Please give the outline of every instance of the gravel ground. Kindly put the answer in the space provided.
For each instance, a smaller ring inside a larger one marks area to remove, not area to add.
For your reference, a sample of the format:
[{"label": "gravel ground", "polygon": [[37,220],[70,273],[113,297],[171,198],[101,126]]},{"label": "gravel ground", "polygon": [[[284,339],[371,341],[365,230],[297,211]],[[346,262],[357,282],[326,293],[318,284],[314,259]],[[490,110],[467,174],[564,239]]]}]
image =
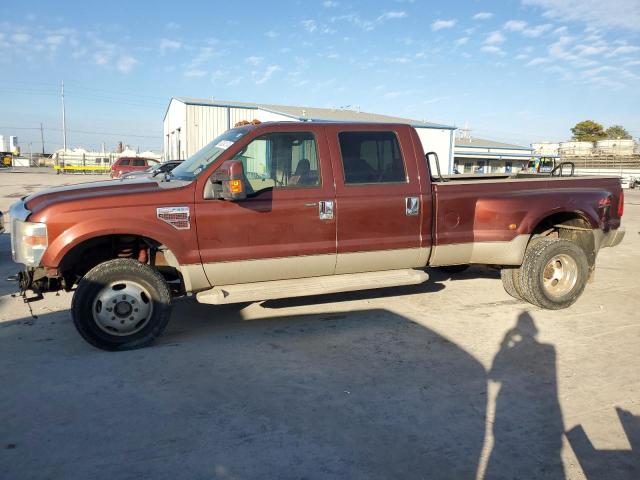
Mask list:
[{"label": "gravel ground", "polygon": [[[640,192],[627,191],[624,223],[628,234],[620,246],[600,252],[596,277],[576,305],[565,311],[544,311],[513,299],[503,291],[497,272],[476,266],[452,278],[430,270],[431,279],[424,285],[221,307],[200,305],[191,299],[177,301],[167,333],[152,348],[115,354],[94,349],[76,334],[68,312],[71,294],[50,294],[32,306],[38,318],[31,318],[25,304],[10,295],[16,287],[3,279],[14,272],[8,234],[0,237],[0,479],[176,479],[280,479],[571,478],[640,479],[640,275]],[[0,209],[5,212],[16,198],[47,186],[106,178],[25,171],[0,171]]]}]

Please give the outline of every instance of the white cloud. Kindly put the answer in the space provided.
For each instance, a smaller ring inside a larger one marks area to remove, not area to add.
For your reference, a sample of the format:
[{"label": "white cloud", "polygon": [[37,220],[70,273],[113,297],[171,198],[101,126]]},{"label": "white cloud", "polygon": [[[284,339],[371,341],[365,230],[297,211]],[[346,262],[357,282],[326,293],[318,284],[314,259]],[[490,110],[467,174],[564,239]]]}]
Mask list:
[{"label": "white cloud", "polygon": [[266,32],[265,35],[270,38],[275,38],[279,36],[279,34],[277,31],[273,30],[270,30]]},{"label": "white cloud", "polygon": [[475,20],[485,20],[489,19],[493,17],[493,13],[487,12],[480,12],[471,17]]},{"label": "white cloud", "polygon": [[24,33],[16,33],[11,36],[12,40],[16,43],[22,44],[26,43],[31,39],[31,35]]},{"label": "white cloud", "polygon": [[379,22],[383,22],[390,19],[399,19],[407,17],[407,16],[406,12],[402,11],[390,11],[384,13],[377,18],[378,23]]},{"label": "white cloud", "polygon": [[503,26],[504,29],[510,31],[518,32],[522,32],[525,28],[527,26],[527,22],[522,21],[518,20],[508,20]]},{"label": "white cloud", "polygon": [[98,65],[105,65],[109,63],[110,56],[108,53],[104,52],[98,52],[93,55],[94,62]]},{"label": "white cloud", "polygon": [[301,23],[306,30],[310,33],[312,33],[317,29],[317,25],[316,21],[312,19],[308,19],[301,22]]},{"label": "white cloud", "polygon": [[455,19],[447,20],[438,19],[432,23],[431,28],[434,31],[438,31],[442,29],[446,29],[451,28],[455,26],[457,22]]},{"label": "white cloud", "polygon": [[62,43],[64,39],[64,35],[59,35],[55,34],[53,35],[49,35],[45,38],[45,42],[49,45],[54,48],[58,46]]},{"label": "white cloud", "polygon": [[126,55],[119,58],[116,67],[120,72],[127,73],[139,62],[134,58],[130,56]]},{"label": "white cloud", "polygon": [[408,15],[403,11],[390,11],[382,14],[374,20],[368,20],[364,19],[357,14],[348,14],[335,16],[330,19],[331,22],[345,21],[366,31],[371,31],[375,29],[377,25],[381,24],[389,20],[405,18]]},{"label": "white cloud", "polygon": [[280,70],[281,70],[281,67],[277,65],[269,65],[265,71],[260,78],[255,81],[256,85],[260,85],[266,83],[273,75],[275,73]]},{"label": "white cloud", "polygon": [[484,42],[484,44],[489,45],[494,45],[501,44],[505,41],[505,37],[498,31],[495,31],[490,33],[487,37]]},{"label": "white cloud", "polygon": [[176,30],[180,28],[180,25],[174,22],[168,22],[165,26],[166,29],[169,30]]},{"label": "white cloud", "polygon": [[503,56],[505,55],[505,52],[500,48],[494,45],[485,45],[480,49],[482,52]]},{"label": "white cloud", "polygon": [[548,58],[542,57],[538,57],[533,59],[526,64],[526,66],[534,66],[546,64],[550,63],[552,61]]},{"label": "white cloud", "polygon": [[594,26],[611,29],[622,28],[634,31],[640,30],[640,2],[636,0],[611,0],[604,2],[600,0],[522,0],[522,4],[539,7],[545,10],[545,15],[550,18],[557,18],[566,21],[579,21]]},{"label": "white cloud", "polygon": [[608,54],[608,56],[612,56],[631,53],[636,53],[634,52],[640,51],[640,47],[629,45],[624,45],[616,48]]},{"label": "white cloud", "polygon": [[455,44],[460,46],[465,44],[468,42],[469,38],[470,37],[461,37],[456,40]]},{"label": "white cloud", "polygon": [[543,24],[523,29],[522,33],[525,37],[536,38],[547,32],[553,28],[553,24]]},{"label": "white cloud", "polygon": [[263,61],[263,57],[255,56],[250,56],[245,59],[245,62],[255,66],[259,65]]},{"label": "white cloud", "polygon": [[323,2],[323,6],[326,8],[332,8],[337,6],[338,4],[338,2],[330,0],[326,0]]},{"label": "white cloud", "polygon": [[583,56],[589,56],[598,55],[606,51],[608,47],[602,46],[584,45],[580,44],[574,48],[578,51],[578,55]]},{"label": "white cloud", "polygon": [[160,50],[163,55],[166,51],[175,51],[181,48],[182,44],[178,41],[164,38],[160,41]]},{"label": "white cloud", "polygon": [[185,70],[184,75],[186,77],[195,78],[204,77],[207,73],[206,71],[199,69],[189,69]]},{"label": "white cloud", "polygon": [[[554,25],[550,24],[545,24],[534,26],[528,26],[527,22],[519,20],[509,20],[503,25],[503,29],[514,32],[518,32],[527,37],[532,38],[536,38],[552,29]],[[565,30],[557,29],[556,33],[561,33],[566,32],[566,27],[563,27]]]}]

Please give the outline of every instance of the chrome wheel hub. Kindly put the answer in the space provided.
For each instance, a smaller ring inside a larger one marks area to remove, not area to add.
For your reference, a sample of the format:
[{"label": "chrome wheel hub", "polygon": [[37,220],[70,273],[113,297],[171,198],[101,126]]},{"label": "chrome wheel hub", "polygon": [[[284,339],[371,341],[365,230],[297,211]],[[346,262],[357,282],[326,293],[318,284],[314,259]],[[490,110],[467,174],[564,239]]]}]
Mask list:
[{"label": "chrome wheel hub", "polygon": [[120,281],[109,284],[100,291],[93,302],[92,309],[94,321],[101,330],[111,335],[122,336],[134,334],[142,329],[149,321],[153,312],[153,306],[150,295],[147,289],[138,283],[130,281]]},{"label": "chrome wheel hub", "polygon": [[559,254],[550,259],[543,271],[543,286],[546,293],[552,297],[560,297],[570,292],[576,284],[578,279],[578,266],[575,260],[567,254]]}]

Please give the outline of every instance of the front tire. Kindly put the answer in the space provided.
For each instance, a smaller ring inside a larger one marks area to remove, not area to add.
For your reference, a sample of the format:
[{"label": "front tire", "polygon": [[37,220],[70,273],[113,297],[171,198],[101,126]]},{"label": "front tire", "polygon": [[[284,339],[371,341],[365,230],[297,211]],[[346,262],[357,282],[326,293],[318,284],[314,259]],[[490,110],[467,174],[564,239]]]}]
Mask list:
[{"label": "front tire", "polygon": [[83,338],[95,347],[110,351],[128,350],[145,347],[161,335],[169,322],[171,311],[171,296],[170,291],[163,277],[154,268],[132,259],[116,259],[104,262],[93,268],[81,279],[73,297],[71,311],[75,327]]},{"label": "front tire", "polygon": [[524,298],[535,305],[547,309],[564,309],[575,303],[584,290],[589,274],[589,263],[583,250],[574,243],[563,239],[549,238],[544,238],[531,245],[527,250],[520,274],[520,285]]}]

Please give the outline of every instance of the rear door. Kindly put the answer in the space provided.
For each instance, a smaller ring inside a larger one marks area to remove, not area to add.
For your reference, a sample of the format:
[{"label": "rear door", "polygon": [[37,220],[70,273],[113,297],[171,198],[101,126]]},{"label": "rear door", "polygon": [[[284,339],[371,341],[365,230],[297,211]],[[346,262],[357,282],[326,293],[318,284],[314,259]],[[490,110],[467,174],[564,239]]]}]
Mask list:
[{"label": "rear door", "polygon": [[262,128],[233,158],[243,161],[246,177],[250,186],[247,200],[235,202],[203,198],[202,192],[197,193],[196,208],[199,246],[205,271],[212,285],[220,285],[330,275],[334,273],[336,258],[336,224],[332,209],[335,199],[335,192],[328,148],[322,126],[294,125]]},{"label": "rear door", "polygon": [[336,184],[337,252],[336,273],[351,273],[425,266],[427,262],[429,250],[421,246],[421,226],[425,215],[416,157],[408,126],[327,126],[327,132]]}]

